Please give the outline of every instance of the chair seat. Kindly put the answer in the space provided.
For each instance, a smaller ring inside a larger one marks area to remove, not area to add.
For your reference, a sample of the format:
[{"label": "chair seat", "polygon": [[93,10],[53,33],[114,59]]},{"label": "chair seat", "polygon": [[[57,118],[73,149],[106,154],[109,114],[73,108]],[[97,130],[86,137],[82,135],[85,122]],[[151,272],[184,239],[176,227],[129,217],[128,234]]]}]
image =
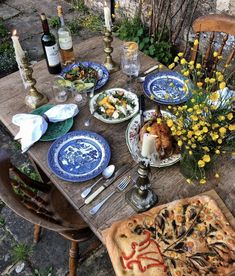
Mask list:
[{"label": "chair seat", "polygon": [[63,225],[71,228],[80,229],[88,228],[88,226],[85,222],[72,206],[62,194],[60,193],[58,189],[54,188],[53,188],[50,193],[50,204],[53,211],[63,223]]}]

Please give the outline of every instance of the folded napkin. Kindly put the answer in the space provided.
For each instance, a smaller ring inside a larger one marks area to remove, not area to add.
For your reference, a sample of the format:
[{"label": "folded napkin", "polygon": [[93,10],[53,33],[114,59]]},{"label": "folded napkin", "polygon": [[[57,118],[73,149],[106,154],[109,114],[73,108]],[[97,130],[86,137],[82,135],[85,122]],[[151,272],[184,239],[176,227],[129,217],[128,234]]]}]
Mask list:
[{"label": "folded napkin", "polygon": [[77,115],[79,111],[76,104],[61,104],[53,107],[44,113],[43,116],[39,115],[27,114],[17,114],[13,116],[12,121],[14,124],[19,126],[20,128],[19,132],[16,135],[14,139],[16,140],[20,139],[22,152],[27,151],[34,143],[40,139],[42,135],[46,132],[48,126],[48,122],[56,123],[68,119]]}]

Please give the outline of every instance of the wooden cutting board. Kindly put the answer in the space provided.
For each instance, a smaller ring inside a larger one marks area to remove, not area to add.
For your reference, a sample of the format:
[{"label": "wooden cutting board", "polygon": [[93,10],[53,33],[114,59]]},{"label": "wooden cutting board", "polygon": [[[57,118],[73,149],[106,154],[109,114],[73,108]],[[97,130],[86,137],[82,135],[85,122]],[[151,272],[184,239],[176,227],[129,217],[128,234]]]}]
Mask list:
[{"label": "wooden cutting board", "polygon": [[209,196],[215,200],[218,206],[221,210],[224,215],[227,219],[229,223],[235,231],[235,219],[232,214],[226,206],[220,197],[215,190],[212,189],[212,190],[206,192],[199,195],[205,195]]}]

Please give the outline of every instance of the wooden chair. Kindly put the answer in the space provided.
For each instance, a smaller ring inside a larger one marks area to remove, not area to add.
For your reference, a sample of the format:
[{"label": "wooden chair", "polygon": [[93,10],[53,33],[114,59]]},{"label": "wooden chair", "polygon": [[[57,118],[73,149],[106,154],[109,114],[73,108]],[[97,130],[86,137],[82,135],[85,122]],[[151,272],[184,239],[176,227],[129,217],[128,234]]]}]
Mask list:
[{"label": "wooden chair", "polygon": [[[199,49],[200,41],[204,40],[201,34],[203,32],[210,32],[209,41],[204,55],[202,61],[202,67],[210,69],[215,69],[219,60],[218,57],[222,55],[226,44],[228,41],[230,35],[235,37],[235,17],[227,15],[217,15],[213,14],[215,15],[211,15],[203,16],[198,18],[194,21],[192,26],[193,30],[196,34],[195,39],[198,39],[199,43],[194,43],[191,58],[195,63],[199,54]],[[234,57],[235,53],[235,44],[230,50],[224,63],[224,68],[226,68],[232,61]],[[214,40],[216,36],[216,33],[224,33],[220,44],[215,50],[214,45]],[[218,52],[218,56],[214,57],[213,54],[214,50]]]},{"label": "wooden chair", "polygon": [[[37,243],[40,237],[41,227],[49,229],[57,232],[67,239],[71,241],[71,244],[69,254],[69,275],[71,276],[76,275],[76,271],[78,258],[78,244],[91,238],[93,234],[89,227],[76,212],[68,202],[55,187],[49,183],[43,183],[32,180],[12,165],[8,155],[4,150],[0,149],[0,197],[5,204],[17,214],[35,225],[34,230],[34,242]],[[91,249],[97,248],[97,241],[91,245]],[[46,178],[44,175],[44,181]]]}]

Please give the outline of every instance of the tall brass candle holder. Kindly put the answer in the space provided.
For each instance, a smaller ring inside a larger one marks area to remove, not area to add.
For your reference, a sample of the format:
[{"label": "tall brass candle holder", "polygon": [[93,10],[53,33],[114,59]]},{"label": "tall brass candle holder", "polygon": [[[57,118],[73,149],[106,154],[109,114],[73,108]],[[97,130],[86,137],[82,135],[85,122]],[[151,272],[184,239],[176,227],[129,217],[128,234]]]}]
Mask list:
[{"label": "tall brass candle holder", "polygon": [[143,212],[149,209],[155,205],[158,201],[158,197],[155,193],[150,187],[151,186],[149,178],[150,168],[149,163],[147,166],[145,162],[140,162],[137,170],[138,176],[136,183],[136,185],[126,193],[125,198],[128,204],[132,206],[133,209],[137,212]]},{"label": "tall brass candle holder", "polygon": [[103,42],[104,40],[104,51],[106,55],[104,63],[103,63],[106,68],[107,68],[110,73],[115,72],[119,70],[119,65],[114,62],[111,55],[113,51],[113,48],[111,46],[113,39],[112,35],[112,31],[110,31],[106,28],[105,27]]},{"label": "tall brass candle holder", "polygon": [[36,80],[32,77],[33,71],[33,70],[30,66],[26,57],[24,57],[22,61],[23,68],[22,69],[25,75],[26,81],[30,88],[29,89],[28,94],[25,98],[25,104],[31,108],[31,109],[35,109],[42,105],[47,103],[48,102],[48,98],[46,96],[36,90],[38,89],[35,88],[36,82]]}]

